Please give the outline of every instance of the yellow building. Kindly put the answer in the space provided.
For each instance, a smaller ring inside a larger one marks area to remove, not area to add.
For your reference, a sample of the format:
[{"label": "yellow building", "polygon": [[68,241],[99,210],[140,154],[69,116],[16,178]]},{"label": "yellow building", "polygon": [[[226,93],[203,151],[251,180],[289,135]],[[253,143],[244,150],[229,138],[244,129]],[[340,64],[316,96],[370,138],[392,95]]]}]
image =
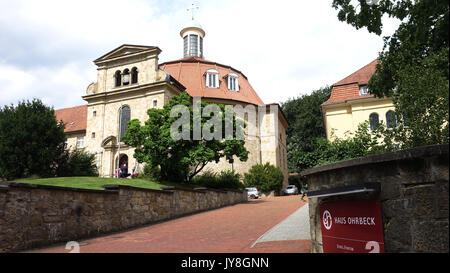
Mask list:
[{"label": "yellow building", "polygon": [[367,86],[369,79],[376,69],[377,60],[375,60],[338,82],[333,84],[330,98],[322,104],[322,111],[327,139],[332,140],[336,137],[341,138],[345,138],[347,132],[354,133],[357,129],[359,124],[369,120],[371,130],[373,130],[377,122],[382,122],[390,127],[395,125],[394,105],[391,99],[387,98],[376,98],[368,93]]}]

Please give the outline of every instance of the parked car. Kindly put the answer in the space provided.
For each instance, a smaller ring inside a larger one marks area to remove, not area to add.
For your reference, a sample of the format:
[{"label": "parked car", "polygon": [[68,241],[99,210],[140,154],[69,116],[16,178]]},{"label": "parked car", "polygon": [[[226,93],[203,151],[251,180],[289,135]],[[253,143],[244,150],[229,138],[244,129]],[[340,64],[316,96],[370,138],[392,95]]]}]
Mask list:
[{"label": "parked car", "polygon": [[289,185],[284,189],[283,193],[286,195],[297,195],[299,191],[298,192],[298,188],[294,185]]},{"label": "parked car", "polygon": [[252,187],[250,188],[246,188],[248,192],[248,198],[255,199],[259,198],[260,197],[260,193],[256,187]]}]

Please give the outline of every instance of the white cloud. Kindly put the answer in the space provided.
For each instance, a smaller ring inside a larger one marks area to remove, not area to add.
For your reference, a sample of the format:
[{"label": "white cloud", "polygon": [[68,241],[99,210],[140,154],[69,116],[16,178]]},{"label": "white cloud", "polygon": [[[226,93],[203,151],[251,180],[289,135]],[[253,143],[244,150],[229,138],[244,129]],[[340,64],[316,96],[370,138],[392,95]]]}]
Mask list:
[{"label": "white cloud", "polygon": [[[28,71],[23,70],[17,67],[6,65],[0,65],[0,86],[2,86],[2,105],[11,103],[15,104],[22,100],[30,100],[34,98],[40,99],[46,104],[58,108],[68,107],[85,104],[81,97],[84,93],[84,91],[87,86],[86,81],[95,70],[84,70],[85,68],[73,63],[55,69],[44,67],[34,68]],[[82,90],[80,86],[86,86]]]},{"label": "white cloud", "polygon": [[[96,77],[96,67],[91,61],[124,43],[151,45],[161,48],[160,62],[182,58],[182,41],[178,33],[190,16],[186,10],[192,1],[133,0],[129,1],[107,0],[80,0],[74,1],[40,0],[0,1],[0,53],[0,81],[1,87],[0,105],[13,103],[19,100],[38,97],[58,108],[85,104],[81,98],[86,88]],[[339,22],[330,1],[259,1],[229,0],[225,1],[195,1],[200,7],[196,17],[206,31],[204,44],[206,59],[232,66],[245,74],[264,102],[279,102],[336,82],[376,58],[383,45],[382,38],[361,29],[357,30],[343,22]],[[396,25],[390,21],[387,27],[391,34]]]}]

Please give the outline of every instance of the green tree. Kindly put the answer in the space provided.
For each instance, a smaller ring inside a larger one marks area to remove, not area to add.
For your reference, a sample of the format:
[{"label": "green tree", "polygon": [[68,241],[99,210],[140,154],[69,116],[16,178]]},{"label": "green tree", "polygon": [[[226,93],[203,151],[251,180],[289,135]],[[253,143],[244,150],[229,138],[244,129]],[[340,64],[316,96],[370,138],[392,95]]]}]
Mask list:
[{"label": "green tree", "polygon": [[316,139],[320,137],[325,137],[325,133],[321,110],[321,104],[327,100],[331,92],[331,87],[326,87],[316,90],[309,94],[290,99],[282,104],[282,109],[289,123],[289,126],[286,131],[287,139],[287,149],[288,167],[290,172],[299,172],[312,166],[307,164],[303,164],[301,158],[306,154],[315,150],[317,145]]},{"label": "green tree", "polygon": [[[122,139],[128,145],[135,147],[134,157],[141,163],[146,162],[152,167],[160,166],[160,176],[162,180],[191,182],[194,176],[201,172],[206,165],[211,162],[218,162],[222,157],[229,156],[236,156],[242,161],[248,160],[248,152],[244,146],[245,141],[236,138],[236,129],[233,125],[233,134],[232,138],[223,140],[212,139],[208,140],[203,137],[199,140],[195,140],[194,135],[194,122],[198,121],[198,116],[194,114],[194,108],[191,104],[191,98],[187,93],[183,93],[172,97],[168,104],[165,105],[163,109],[149,109],[147,112],[149,118],[145,121],[145,125],[141,126],[140,120],[135,119],[128,122],[128,128]],[[171,134],[171,125],[181,117],[181,114],[175,117],[171,116],[171,110],[176,106],[181,106],[189,108],[189,140],[175,139]],[[200,116],[200,123],[202,127],[207,123],[218,117],[206,117]],[[224,136],[225,129],[226,115],[222,115],[220,121],[222,125],[221,135]],[[202,102],[198,105],[202,113],[209,104]],[[233,114],[233,124],[243,125]],[[218,105],[222,113],[225,113],[225,107],[222,105]]]},{"label": "green tree", "polygon": [[449,143],[449,82],[448,78],[443,71],[439,68],[443,62],[448,62],[448,47],[439,54],[435,54],[429,57],[425,58],[420,66],[407,65],[398,73],[399,91],[393,94],[393,99],[396,111],[396,116],[397,126],[389,130],[385,130],[381,134],[387,142],[389,140],[397,144],[399,149],[405,149],[425,145]]},{"label": "green tree", "polygon": [[7,179],[12,179],[35,175],[43,177],[55,176],[57,168],[57,162],[61,157],[64,152],[64,144],[65,140],[64,129],[64,124],[57,122],[53,109],[44,105],[40,100],[35,99],[31,101],[22,101],[16,106],[4,106],[0,111],[0,177]]},{"label": "green tree", "polygon": [[252,166],[248,173],[244,173],[244,185],[247,187],[256,187],[263,192],[267,192],[274,191],[278,192],[281,190],[284,176],[280,168],[274,166],[267,162],[268,163],[262,164],[257,164]]},{"label": "green tree", "polygon": [[98,172],[96,164],[96,158],[95,154],[87,152],[82,149],[75,149],[73,150],[67,150],[63,153],[58,162],[56,172],[57,176],[62,177],[85,176],[98,176]]},{"label": "green tree", "polygon": [[[366,26],[368,31],[380,35],[383,27],[382,19],[383,15],[399,19],[401,23],[393,35],[389,37],[384,37],[384,49],[379,55],[379,61],[376,71],[369,81],[368,85],[369,91],[377,97],[392,97],[396,109],[397,119],[400,126],[392,131],[385,131],[387,139],[401,148],[405,148],[431,144],[448,143],[448,130],[449,112],[448,108],[449,58],[449,1],[433,0],[406,0],[392,1],[386,0],[374,1],[358,0],[357,6],[351,0],[334,0],[332,6],[339,10],[338,15],[339,20],[345,21],[358,29]],[[402,125],[405,117],[408,123]]]}]

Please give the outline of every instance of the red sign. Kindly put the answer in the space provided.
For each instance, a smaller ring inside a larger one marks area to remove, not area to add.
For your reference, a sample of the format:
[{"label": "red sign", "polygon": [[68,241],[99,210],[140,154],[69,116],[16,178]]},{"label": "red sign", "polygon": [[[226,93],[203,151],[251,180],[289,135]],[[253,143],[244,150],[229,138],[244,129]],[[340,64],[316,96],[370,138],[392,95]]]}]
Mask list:
[{"label": "red sign", "polygon": [[365,200],[363,201],[342,202],[330,203],[325,203],[320,206],[321,224],[323,247],[324,253],[384,253],[384,247],[383,230],[380,200]]}]

